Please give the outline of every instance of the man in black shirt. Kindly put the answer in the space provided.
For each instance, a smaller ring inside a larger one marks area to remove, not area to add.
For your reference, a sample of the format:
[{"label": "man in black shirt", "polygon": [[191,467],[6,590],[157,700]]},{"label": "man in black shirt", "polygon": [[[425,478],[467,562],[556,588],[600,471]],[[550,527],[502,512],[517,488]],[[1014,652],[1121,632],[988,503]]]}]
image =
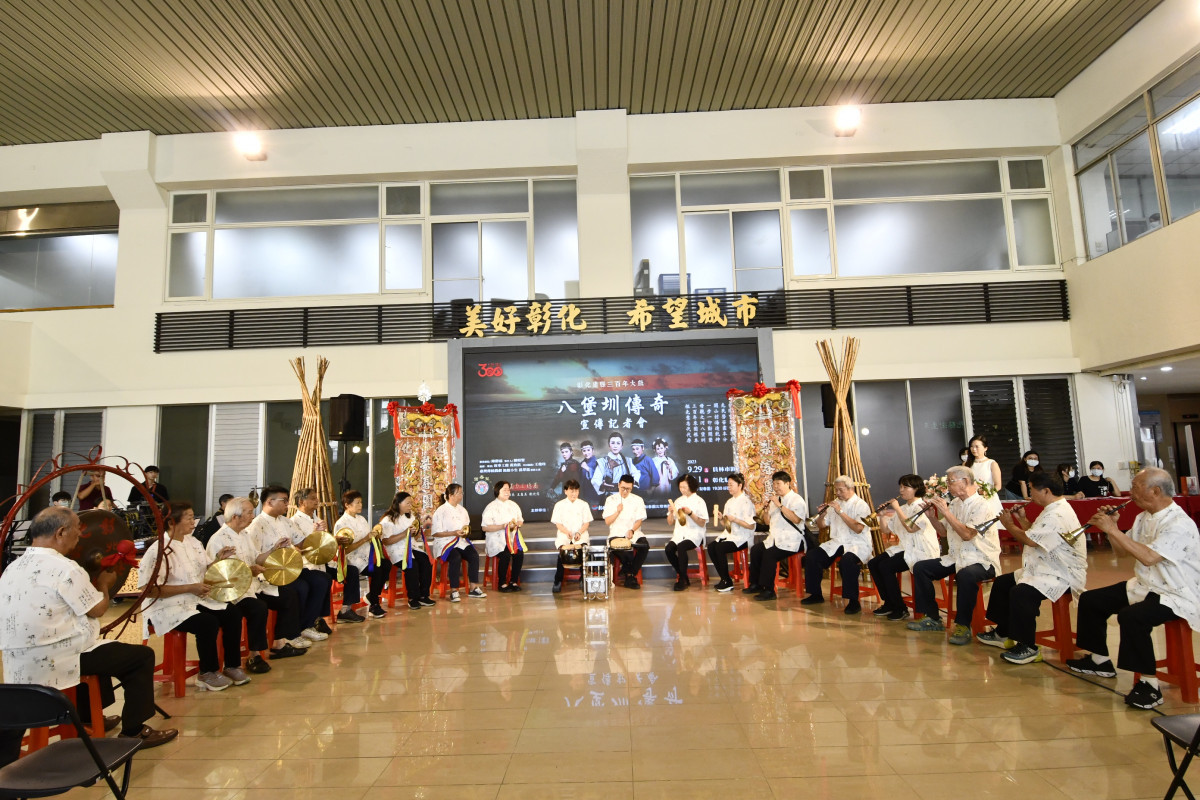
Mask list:
[{"label": "man in black shirt", "polygon": [[229,494],[222,494],[219,499],[218,506],[218,511],[196,528],[193,535],[203,546],[207,547],[208,542],[212,535],[216,533],[224,524],[224,507],[227,501],[234,497]]},{"label": "man in black shirt", "polygon": [[169,493],[166,487],[159,483],[160,469],[154,465],[149,465],[144,470],[145,482],[131,487],[127,501],[131,505],[145,503],[146,499],[138,487],[142,486],[148,491],[158,504],[162,505],[169,501]]},{"label": "man in black shirt", "polygon": [[1104,477],[1104,464],[1099,461],[1092,461],[1089,465],[1089,475],[1079,478],[1077,485],[1085,497],[1093,498],[1110,497],[1116,496],[1118,492],[1110,479]]}]

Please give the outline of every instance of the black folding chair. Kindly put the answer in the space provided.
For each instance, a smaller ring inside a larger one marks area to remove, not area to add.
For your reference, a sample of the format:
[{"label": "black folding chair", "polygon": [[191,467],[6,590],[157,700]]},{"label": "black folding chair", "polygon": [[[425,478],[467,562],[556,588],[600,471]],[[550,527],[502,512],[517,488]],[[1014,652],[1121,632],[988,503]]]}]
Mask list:
[{"label": "black folding chair", "polygon": [[[60,740],[27,755],[0,769],[0,798],[34,798],[62,794],[75,787],[91,786],[103,777],[118,800],[124,800],[129,783],[132,757],[142,743],[139,738],[91,739],[73,704],[62,692],[52,688],[36,685],[0,684],[0,730],[19,730],[60,725],[73,725],[78,738]],[[124,764],[124,770],[120,788],[115,781],[114,770]]]},{"label": "black folding chair", "polygon": [[[1196,800],[1183,778],[1193,757],[1197,754],[1200,747],[1200,714],[1185,714],[1152,718],[1151,723],[1163,736],[1169,764],[1174,776],[1165,796],[1165,800],[1171,800],[1177,789],[1181,787],[1189,800]],[[1184,756],[1177,766],[1173,749],[1173,742],[1184,749]]]}]

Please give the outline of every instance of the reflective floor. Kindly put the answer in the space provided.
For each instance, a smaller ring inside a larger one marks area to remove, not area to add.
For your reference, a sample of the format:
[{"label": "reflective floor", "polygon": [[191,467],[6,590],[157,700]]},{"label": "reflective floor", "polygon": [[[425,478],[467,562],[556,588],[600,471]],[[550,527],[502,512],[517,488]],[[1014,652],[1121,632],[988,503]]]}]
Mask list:
[{"label": "reflective floor", "polygon": [[[517,595],[500,594],[414,612],[398,605],[385,620],[338,626],[335,636],[241,688],[178,699],[162,696],[160,703],[183,733],[177,741],[135,757],[132,797],[248,799],[279,788],[290,798],[605,798],[800,797],[975,798],[1027,796],[1043,799],[1160,798],[1170,781],[1160,739],[1149,725],[1154,712],[1128,710],[1117,693],[1129,689],[1130,675],[1090,683],[1043,663],[1014,668],[1000,661],[998,650],[978,645],[952,648],[941,634],[919,634],[869,614],[848,618],[836,603],[803,609],[789,593],[769,605],[699,587],[676,594],[665,581],[648,581],[640,593],[618,587],[608,602],[586,602],[573,590],[554,597],[543,583]],[[1130,567],[1103,550],[1094,558],[1090,586],[1104,585],[1129,575]],[[1168,687],[1166,713],[1194,712]],[[71,792],[70,797],[104,797],[108,793],[95,788]]]}]

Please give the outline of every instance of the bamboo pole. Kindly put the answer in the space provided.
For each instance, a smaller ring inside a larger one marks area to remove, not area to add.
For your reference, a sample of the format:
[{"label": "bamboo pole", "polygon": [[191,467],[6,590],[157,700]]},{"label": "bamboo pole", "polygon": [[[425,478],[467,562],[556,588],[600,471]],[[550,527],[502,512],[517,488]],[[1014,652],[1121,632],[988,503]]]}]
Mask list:
[{"label": "bamboo pole", "polygon": [[[305,365],[303,358],[291,359],[290,364],[300,383],[303,419],[291,484],[291,492],[306,488],[315,488],[318,498],[317,515],[325,520],[329,531],[333,532],[333,524],[337,517],[338,499],[334,494],[328,452],[328,444],[321,414],[321,396],[323,380],[330,362],[323,357],[319,357],[316,382],[310,395],[307,383]],[[295,509],[289,497],[289,513],[294,513]]]}]

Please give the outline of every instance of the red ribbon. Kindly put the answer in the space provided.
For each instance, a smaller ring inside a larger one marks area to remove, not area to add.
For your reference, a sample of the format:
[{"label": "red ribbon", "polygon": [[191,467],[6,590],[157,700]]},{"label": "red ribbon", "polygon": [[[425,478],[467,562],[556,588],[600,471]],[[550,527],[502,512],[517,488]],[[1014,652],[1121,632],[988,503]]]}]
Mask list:
[{"label": "red ribbon", "polygon": [[419,406],[400,406],[397,401],[390,401],[387,407],[388,413],[393,419],[394,425],[398,426],[398,413],[419,413],[427,416],[432,415],[443,417],[449,415],[453,417],[455,433],[456,438],[461,438],[457,407],[450,402],[442,409],[436,408],[432,403],[426,402]]},{"label": "red ribbon", "polygon": [[116,545],[117,552],[103,557],[100,562],[101,568],[106,570],[114,568],[120,564],[124,563],[132,566],[137,566],[139,562],[136,556],[136,550],[134,542],[127,540],[122,540]]},{"label": "red ribbon", "polygon": [[[746,392],[736,388],[730,388],[726,393],[726,398],[731,399],[737,397],[751,396],[760,399],[773,392],[782,390],[778,388],[770,388],[760,382],[755,384],[751,392]],[[783,388],[790,392],[795,418],[801,418],[801,413],[799,393],[801,386],[799,382],[793,379],[787,382]]]}]

